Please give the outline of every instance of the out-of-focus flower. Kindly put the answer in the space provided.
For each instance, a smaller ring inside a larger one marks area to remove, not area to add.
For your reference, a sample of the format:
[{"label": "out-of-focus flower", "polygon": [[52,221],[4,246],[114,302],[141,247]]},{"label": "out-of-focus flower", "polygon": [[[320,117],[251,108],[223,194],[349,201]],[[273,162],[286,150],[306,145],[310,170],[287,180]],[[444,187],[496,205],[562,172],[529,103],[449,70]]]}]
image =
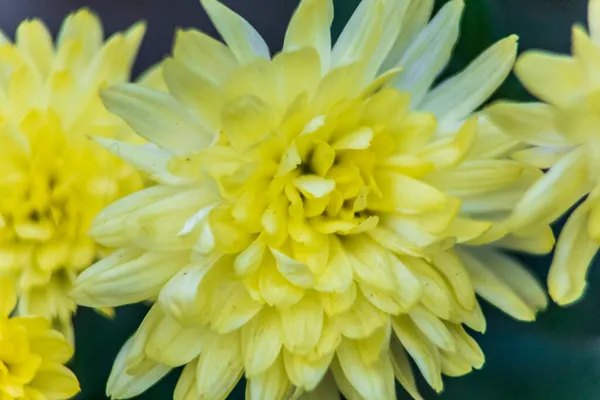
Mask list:
[{"label": "out-of-focus flower", "polygon": [[72,340],[71,316],[76,307],[68,295],[75,277],[99,257],[101,249],[88,237],[91,221],[102,208],[113,201],[142,187],[142,175],[133,168],[107,152],[89,137],[93,136],[139,141],[124,122],[107,111],[102,103],[98,92],[101,87],[128,81],[131,67],[145,29],[144,24],[137,24],[125,32],[113,35],[104,44],[101,22],[85,8],[67,17],[54,44],[46,27],[38,20],[25,21],[18,27],[14,44],[2,35],[0,47],[0,186],[2,190],[0,201],[0,274],[15,279],[19,300],[16,312],[23,315],[38,315],[46,317]]},{"label": "out-of-focus flower", "polygon": [[330,32],[333,10],[330,0],[302,0],[288,28],[283,51],[272,58],[262,38],[244,19],[214,0],[201,2],[228,46],[194,30],[178,32],[173,57],[165,62],[163,70],[168,94],[134,85],[119,85],[102,92],[105,105],[158,148],[141,147],[106,139],[100,140],[107,148],[155,178],[159,184],[118,201],[97,215],[92,235],[103,245],[122,249],[80,274],[73,295],[79,303],[103,308],[157,298],[141,327],[119,353],[106,392],[117,399],[135,396],[151,386],[173,367],[186,365],[174,394],[175,399],[223,399],[245,373],[249,399],[278,399],[292,393],[337,399],[339,390],[348,398],[395,399],[395,377],[415,398],[419,398],[408,357],[412,357],[430,386],[442,391],[442,373],[457,377],[483,365],[483,353],[461,324],[483,331],[486,325],[474,292],[518,318],[530,321],[546,301],[540,286],[521,266],[497,252],[480,258],[481,245],[525,248],[532,232],[509,232],[502,219],[525,189],[542,173],[505,156],[518,143],[472,114],[509,74],[516,52],[516,38],[511,36],[494,45],[459,74],[428,90],[449,60],[458,35],[463,0],[451,0],[428,24],[434,1],[363,0],[332,49]]},{"label": "out-of-focus flower", "polygon": [[492,121],[506,133],[528,145],[513,155],[514,159],[528,163],[541,169],[549,169],[545,176],[533,185],[516,207],[510,221],[512,228],[527,229],[554,221],[582,198],[589,195],[575,210],[568,220],[559,238],[548,280],[549,290],[553,299],[560,304],[567,304],[576,300],[583,294],[586,284],[586,274],[592,259],[600,246],[600,185],[600,137],[598,130],[600,119],[600,0],[589,0],[589,20],[590,36],[580,25],[573,28],[573,57],[538,51],[528,51],[520,58],[516,66],[517,75],[525,87],[543,102],[525,103],[499,102],[486,111]]},{"label": "out-of-focus flower", "polygon": [[73,353],[72,347],[61,333],[52,329],[49,321],[42,317],[8,317],[16,305],[17,299],[14,284],[10,278],[0,278],[0,398],[8,400],[19,399],[54,399],[58,400],[69,399],[79,392],[79,384],[74,374],[64,365],[71,357]]}]

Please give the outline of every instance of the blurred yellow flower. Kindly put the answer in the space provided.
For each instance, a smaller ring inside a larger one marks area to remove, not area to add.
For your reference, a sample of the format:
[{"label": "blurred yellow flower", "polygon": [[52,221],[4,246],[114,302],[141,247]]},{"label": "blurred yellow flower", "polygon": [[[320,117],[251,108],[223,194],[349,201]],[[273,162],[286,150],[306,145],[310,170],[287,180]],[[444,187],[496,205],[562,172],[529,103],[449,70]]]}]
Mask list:
[{"label": "blurred yellow flower", "polygon": [[278,399],[290,394],[337,399],[339,390],[348,398],[395,399],[395,377],[412,395],[419,399],[408,357],[412,357],[429,384],[438,392],[443,388],[442,373],[457,377],[483,365],[483,353],[461,324],[483,331],[486,323],[475,296],[476,292],[520,320],[531,320],[547,302],[539,283],[522,267],[493,248],[481,258],[482,245],[549,250],[554,240],[547,227],[515,234],[501,222],[524,189],[542,173],[505,156],[518,143],[473,113],[502,82],[512,67],[516,52],[516,37],[511,36],[494,45],[460,73],[429,91],[448,61],[459,32],[463,1],[451,0],[428,24],[434,1],[364,0],[359,6],[332,50],[330,32],[333,10],[331,0],[302,0],[288,28],[283,51],[272,58],[265,42],[248,22],[215,0],[203,0],[203,5],[228,46],[195,30],[178,32],[172,58],[165,61],[163,71],[168,93],[126,83],[103,91],[104,105],[157,147],[138,146],[101,138],[105,147],[151,176],[160,184],[117,201],[97,215],[91,233],[102,245],[121,249],[80,274],[72,295],[80,305],[109,307],[146,300],[157,300],[135,335],[127,342],[117,358],[106,391],[112,398],[130,398],[146,390],[174,367],[186,365],[174,394],[174,399],[223,399],[245,373],[248,399]]},{"label": "blurred yellow flower", "polygon": [[98,94],[99,88],[128,80],[131,67],[145,29],[144,24],[137,24],[127,31],[113,35],[103,45],[103,34],[100,21],[86,9],[66,17],[55,45],[43,23],[38,20],[25,21],[18,28],[14,45],[2,36],[0,48],[0,184],[2,191],[0,201],[0,275],[12,277],[16,283],[19,298],[17,312],[22,315],[39,315],[47,318],[72,340],[71,314],[75,311],[75,303],[67,296],[75,277],[99,257],[101,249],[87,236],[92,220],[101,209],[116,199],[142,187],[142,176],[135,169],[109,154],[89,137],[94,136],[137,140],[126,124],[105,109]]},{"label": "blurred yellow flower", "polygon": [[80,391],[79,384],[74,374],[63,364],[70,360],[73,353],[72,348],[64,336],[57,331],[52,329],[49,321],[42,317],[8,317],[16,305],[17,299],[14,284],[10,278],[0,278],[0,398],[7,400],[18,399],[28,399],[37,400],[52,399],[59,400],[71,398]]},{"label": "blurred yellow flower", "polygon": [[515,208],[509,224],[513,229],[527,229],[554,221],[584,197],[588,195],[569,218],[559,238],[548,278],[549,291],[553,299],[560,304],[567,304],[579,299],[585,290],[587,270],[600,245],[600,173],[600,138],[598,131],[600,118],[600,0],[589,0],[589,20],[590,36],[580,25],[573,28],[573,57],[538,51],[530,51],[521,56],[515,68],[517,75],[525,87],[543,102],[520,103],[504,102],[496,103],[487,110],[487,116],[503,131],[526,145],[514,154],[513,158],[530,164],[541,169],[549,169],[545,176],[533,185]]}]

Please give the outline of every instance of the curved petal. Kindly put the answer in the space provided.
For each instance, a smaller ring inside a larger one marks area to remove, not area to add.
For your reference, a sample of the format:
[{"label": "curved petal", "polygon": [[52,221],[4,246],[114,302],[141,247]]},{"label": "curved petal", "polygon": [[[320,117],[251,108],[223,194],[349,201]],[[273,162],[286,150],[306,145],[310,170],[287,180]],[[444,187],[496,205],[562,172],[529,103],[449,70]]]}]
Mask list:
[{"label": "curved petal", "polygon": [[512,35],[494,44],[458,74],[445,81],[426,95],[418,109],[431,112],[440,120],[446,119],[456,121],[462,120],[486,101],[502,83],[512,69],[517,53],[517,35]]},{"label": "curved petal", "polygon": [[554,257],[548,277],[549,293],[558,304],[568,304],[580,298],[586,288],[586,275],[592,260],[600,246],[596,241],[589,237],[587,228],[589,211],[592,202],[586,201],[575,210],[566,223],[559,237]]}]

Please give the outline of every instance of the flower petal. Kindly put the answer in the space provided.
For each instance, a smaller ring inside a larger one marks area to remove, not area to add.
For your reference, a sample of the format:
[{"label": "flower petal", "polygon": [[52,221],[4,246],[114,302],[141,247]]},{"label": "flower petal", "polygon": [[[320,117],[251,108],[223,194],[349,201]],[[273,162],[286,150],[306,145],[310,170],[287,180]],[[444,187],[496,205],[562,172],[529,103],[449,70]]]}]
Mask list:
[{"label": "flower petal", "polygon": [[517,35],[512,35],[496,43],[474,60],[461,72],[445,81],[427,94],[418,109],[431,112],[440,120],[448,119],[454,121],[462,120],[485,102],[506,78],[511,70],[515,60],[517,51]]},{"label": "flower petal", "polygon": [[243,361],[241,355],[240,340],[240,336],[239,332],[235,332],[224,335],[216,334],[211,335],[206,341],[205,347],[201,353],[199,358],[196,375],[196,384],[197,394],[198,398],[215,399],[226,398],[233,389],[242,376],[243,368]]},{"label": "flower petal", "polygon": [[591,202],[588,200],[579,206],[568,219],[559,237],[554,257],[548,277],[549,293],[558,304],[568,304],[580,298],[586,288],[586,275],[592,260],[600,246],[596,241],[589,237],[587,227]]},{"label": "flower petal", "polygon": [[267,44],[257,31],[243,18],[228,8],[217,0],[201,0],[202,4],[216,28],[238,60],[242,64],[246,64],[251,62],[258,57],[263,58],[270,59],[270,53]]},{"label": "flower petal", "polygon": [[189,116],[170,95],[131,84],[121,84],[103,90],[101,94],[104,103],[108,110],[124,119],[139,135],[176,155],[183,156],[206,147],[213,141],[213,133],[198,123],[191,120]]},{"label": "flower petal", "polygon": [[413,105],[419,104],[439,73],[444,69],[450,58],[453,49],[458,37],[460,20],[464,6],[463,0],[452,0],[444,5],[438,13],[413,41],[396,66],[404,68],[402,72],[393,85],[400,90],[410,92]]}]

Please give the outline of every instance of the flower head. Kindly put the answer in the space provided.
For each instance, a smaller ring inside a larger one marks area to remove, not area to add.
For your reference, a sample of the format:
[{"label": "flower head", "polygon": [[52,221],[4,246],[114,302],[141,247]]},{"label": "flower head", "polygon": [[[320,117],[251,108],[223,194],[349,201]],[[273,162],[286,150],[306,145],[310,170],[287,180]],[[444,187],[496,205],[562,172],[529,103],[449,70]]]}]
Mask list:
[{"label": "flower head", "polygon": [[65,337],[57,331],[51,329],[49,321],[42,317],[8,317],[16,304],[17,298],[13,282],[8,278],[0,278],[0,349],[0,394],[3,399],[11,400],[16,399],[69,399],[80,391],[77,379],[73,373],[63,365],[71,358],[73,351]]},{"label": "flower head", "polygon": [[[133,397],[152,385],[174,366],[186,365],[174,398],[224,398],[244,373],[248,379],[247,398],[280,399],[293,388],[327,398],[341,391],[349,398],[395,399],[394,376],[418,399],[407,352],[433,388],[442,391],[442,373],[457,377],[483,365],[483,353],[461,324],[483,331],[486,324],[475,296],[475,290],[516,317],[530,321],[546,300],[536,281],[517,264],[478,258],[473,249],[490,242],[514,246],[522,241],[511,237],[501,219],[523,188],[539,177],[540,172],[504,157],[516,142],[472,114],[508,75],[516,53],[516,37],[509,37],[494,45],[465,70],[429,92],[430,86],[446,65],[457,37],[463,1],[451,0],[428,25],[434,1],[363,0],[332,50],[329,27],[333,17],[331,0],[303,0],[287,30],[283,51],[272,58],[262,38],[244,19],[214,0],[202,2],[227,45],[194,30],[178,32],[172,58],[163,63],[167,93],[132,85],[119,85],[102,92],[107,108],[124,119],[139,135],[156,144],[156,148],[119,144],[117,155],[150,173],[160,184],[117,201],[97,215],[91,233],[102,245],[122,248],[79,276],[73,295],[80,304],[108,307],[151,299],[157,302],[117,358],[106,392],[116,398]],[[514,270],[533,284],[523,288],[510,277]],[[502,272],[493,273],[487,264],[505,266]],[[451,249],[458,243],[465,245],[460,254]]]},{"label": "flower head", "polygon": [[495,124],[505,132],[525,144],[512,157],[542,169],[549,169],[545,176],[531,187],[516,207],[509,223],[514,229],[528,229],[534,226],[554,221],[582,198],[588,195],[569,218],[560,236],[548,279],[550,294],[557,303],[566,304],[577,300],[585,291],[587,270],[600,245],[600,203],[597,198],[600,191],[598,125],[600,121],[600,37],[600,1],[589,0],[589,18],[590,36],[579,26],[573,27],[573,57],[537,51],[526,52],[517,62],[516,72],[523,85],[543,102],[522,103],[500,102],[487,109],[487,114]]},{"label": "flower head", "polygon": [[100,256],[100,249],[87,235],[91,222],[99,210],[114,200],[142,187],[142,176],[135,169],[103,150],[90,136],[136,140],[128,126],[104,108],[98,93],[100,87],[126,81],[145,28],[141,23],[124,32],[112,35],[104,45],[101,24],[94,15],[84,9],[66,17],[55,45],[43,23],[38,20],[24,21],[17,30],[15,44],[2,37],[0,48],[0,68],[2,75],[0,86],[0,161],[2,196],[0,203],[0,273],[15,280],[19,296],[18,313],[25,315],[40,315],[49,319],[70,337],[72,333],[71,316],[76,306],[67,296],[77,274]]}]

